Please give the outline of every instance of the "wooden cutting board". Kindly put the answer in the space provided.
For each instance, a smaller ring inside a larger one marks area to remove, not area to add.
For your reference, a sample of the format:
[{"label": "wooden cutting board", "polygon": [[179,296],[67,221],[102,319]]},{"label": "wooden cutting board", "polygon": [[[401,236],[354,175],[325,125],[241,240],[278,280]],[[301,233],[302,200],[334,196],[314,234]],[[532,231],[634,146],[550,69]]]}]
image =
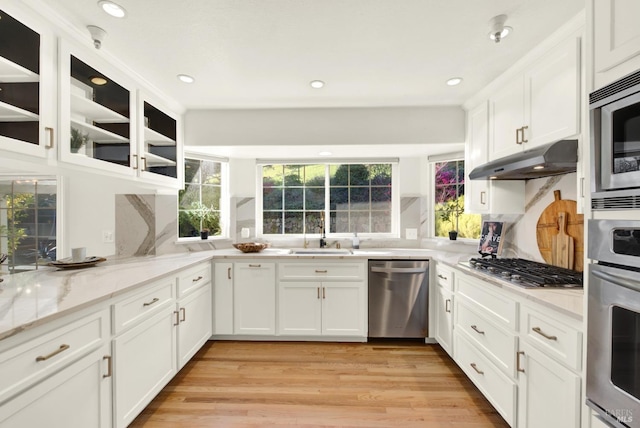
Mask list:
[{"label": "wooden cutting board", "polygon": [[[546,263],[561,266],[561,263],[571,269],[582,272],[583,268],[584,242],[584,216],[577,213],[577,201],[561,199],[560,191],[556,190],[554,194],[554,201],[545,208],[538,220],[536,230],[536,237],[539,250]],[[564,228],[564,233],[561,233],[560,213],[564,213],[564,220],[566,224]],[[570,249],[573,249],[573,260],[570,260]],[[559,251],[563,251],[560,255]]]}]

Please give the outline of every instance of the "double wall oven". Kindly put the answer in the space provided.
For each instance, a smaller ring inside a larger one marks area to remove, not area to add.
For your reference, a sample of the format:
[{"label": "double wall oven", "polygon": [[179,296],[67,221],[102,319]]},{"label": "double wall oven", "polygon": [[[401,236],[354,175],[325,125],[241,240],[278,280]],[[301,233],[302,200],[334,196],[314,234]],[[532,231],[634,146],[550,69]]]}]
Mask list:
[{"label": "double wall oven", "polygon": [[589,266],[588,299],[588,326],[586,392],[587,404],[612,426],[640,428],[640,70],[590,94],[591,150],[592,174],[592,207],[594,214],[588,225],[588,257],[593,261]]}]

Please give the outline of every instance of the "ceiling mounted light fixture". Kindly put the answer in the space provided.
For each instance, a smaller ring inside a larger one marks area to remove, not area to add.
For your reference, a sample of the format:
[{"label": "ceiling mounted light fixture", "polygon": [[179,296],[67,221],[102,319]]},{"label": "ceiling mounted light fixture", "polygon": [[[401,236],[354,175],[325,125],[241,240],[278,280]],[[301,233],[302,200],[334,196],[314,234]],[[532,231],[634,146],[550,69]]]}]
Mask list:
[{"label": "ceiling mounted light fixture", "polygon": [[447,80],[446,84],[450,86],[455,86],[460,84],[463,80],[463,79],[459,77],[455,77],[453,78],[449,78],[451,79]]},{"label": "ceiling mounted light fixture", "polygon": [[186,83],[194,83],[195,79],[192,76],[184,74],[178,74],[177,77],[181,82]]},{"label": "ceiling mounted light fixture", "polygon": [[87,28],[92,38],[94,45],[95,49],[100,49],[101,47],[102,42],[106,36],[107,34],[105,30],[99,27],[92,25],[88,25]]},{"label": "ceiling mounted light fixture", "polygon": [[117,18],[124,18],[126,15],[126,11],[123,7],[118,4],[108,0],[101,0],[97,2],[100,8],[105,12],[111,16]]},{"label": "ceiling mounted light fixture", "polygon": [[310,82],[310,86],[315,89],[319,89],[323,87],[325,84],[323,81],[319,80],[314,80]]},{"label": "ceiling mounted light fixture", "polygon": [[99,76],[91,76],[90,79],[91,83],[96,84],[94,85],[100,86],[104,85],[109,82],[108,81],[108,80],[103,77]]},{"label": "ceiling mounted light fixture", "polygon": [[490,27],[490,31],[488,35],[489,38],[496,43],[498,43],[512,32],[514,28],[504,25],[507,19],[507,15],[502,14],[494,17],[489,21]]}]

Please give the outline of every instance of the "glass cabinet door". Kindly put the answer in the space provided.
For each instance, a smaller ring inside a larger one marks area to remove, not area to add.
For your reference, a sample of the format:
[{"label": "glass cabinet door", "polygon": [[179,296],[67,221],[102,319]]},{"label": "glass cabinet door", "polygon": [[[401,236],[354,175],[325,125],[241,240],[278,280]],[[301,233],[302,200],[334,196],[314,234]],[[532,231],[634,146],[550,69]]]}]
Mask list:
[{"label": "glass cabinet door", "polygon": [[10,13],[3,7],[0,11],[0,148],[35,155],[44,156],[44,148],[53,137],[53,128],[47,128],[49,134],[46,143],[44,127],[51,124],[42,122],[42,116],[50,113],[43,111],[47,109],[42,100],[49,96],[54,86],[50,80],[49,72],[53,65],[46,62],[47,56],[41,52],[50,40],[37,31],[22,22],[23,14],[17,10]]}]

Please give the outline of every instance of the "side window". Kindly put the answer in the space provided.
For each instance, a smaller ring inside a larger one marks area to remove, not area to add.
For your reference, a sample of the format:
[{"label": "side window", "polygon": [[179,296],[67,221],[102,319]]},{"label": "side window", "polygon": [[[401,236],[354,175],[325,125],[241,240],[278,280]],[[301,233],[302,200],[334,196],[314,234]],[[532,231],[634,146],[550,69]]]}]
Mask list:
[{"label": "side window", "polygon": [[435,213],[435,225],[434,236],[439,237],[448,237],[450,231],[457,231],[460,238],[466,238],[477,239],[480,237],[481,221],[481,216],[476,214],[464,214],[464,188],[465,172],[463,160],[453,160],[455,161],[437,162],[434,165],[435,175],[434,179],[435,187],[435,197],[434,201]]},{"label": "side window", "polygon": [[194,158],[187,155],[185,159],[185,188],[179,191],[178,200],[178,237],[183,238],[200,236],[201,231],[208,230],[210,236],[221,236],[223,232],[222,221],[223,217],[223,197],[225,182],[225,177],[223,173],[226,168],[225,162]]}]

